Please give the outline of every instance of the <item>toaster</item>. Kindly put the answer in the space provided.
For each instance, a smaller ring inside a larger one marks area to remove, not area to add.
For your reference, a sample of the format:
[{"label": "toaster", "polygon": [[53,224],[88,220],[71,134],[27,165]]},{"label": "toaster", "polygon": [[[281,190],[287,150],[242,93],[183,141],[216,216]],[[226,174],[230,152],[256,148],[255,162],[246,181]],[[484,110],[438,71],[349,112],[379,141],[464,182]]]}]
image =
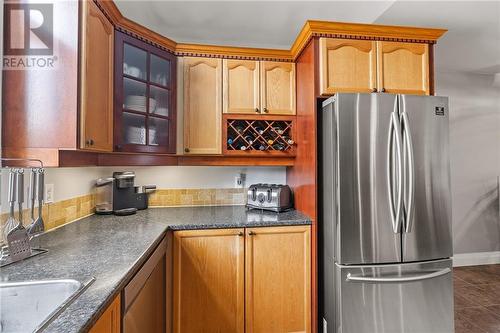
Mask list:
[{"label": "toaster", "polygon": [[282,212],[292,208],[293,206],[293,195],[289,185],[266,184],[260,183],[258,184],[254,184],[249,187],[247,194],[247,201],[246,208],[266,210],[277,212]]}]

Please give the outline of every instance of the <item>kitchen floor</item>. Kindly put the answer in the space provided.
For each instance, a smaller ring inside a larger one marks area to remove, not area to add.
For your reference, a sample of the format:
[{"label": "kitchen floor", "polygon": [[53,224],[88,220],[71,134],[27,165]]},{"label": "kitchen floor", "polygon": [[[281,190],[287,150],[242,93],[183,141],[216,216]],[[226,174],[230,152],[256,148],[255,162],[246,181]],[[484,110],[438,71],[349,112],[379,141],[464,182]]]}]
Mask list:
[{"label": "kitchen floor", "polygon": [[500,332],[500,265],[482,265],[478,266],[459,267],[454,269],[454,289],[455,311],[455,333],[487,333]]}]

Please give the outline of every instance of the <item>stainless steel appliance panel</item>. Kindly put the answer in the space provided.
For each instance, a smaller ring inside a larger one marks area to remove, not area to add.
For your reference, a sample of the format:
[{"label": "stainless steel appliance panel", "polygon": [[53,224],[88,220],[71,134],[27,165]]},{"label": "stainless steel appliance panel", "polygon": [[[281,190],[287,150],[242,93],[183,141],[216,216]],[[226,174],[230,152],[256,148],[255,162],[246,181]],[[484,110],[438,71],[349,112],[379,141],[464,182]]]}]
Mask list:
[{"label": "stainless steel appliance panel", "polygon": [[[404,231],[402,235],[403,261],[407,262],[429,260],[452,257],[452,239],[450,193],[448,114],[448,97],[428,96],[400,95],[399,99],[400,107],[400,117],[402,121],[405,163],[405,210]],[[410,176],[414,177],[413,182]]]},{"label": "stainless steel appliance panel", "polygon": [[[341,264],[360,264],[393,263],[401,261],[401,237],[394,214],[396,202],[401,191],[389,190],[389,181],[388,170],[392,170],[392,174],[397,174],[393,156],[398,161],[398,153],[389,156],[389,151],[400,144],[398,137],[397,96],[389,94],[337,94],[335,102],[335,121],[337,125],[337,145],[329,149],[336,150],[338,186],[337,191],[338,216],[336,240],[338,244],[337,262]],[[392,185],[398,183],[398,179],[392,179]],[[392,191],[393,198],[388,194]]]},{"label": "stainless steel appliance panel", "polygon": [[336,277],[340,283],[337,289],[340,305],[337,309],[337,315],[336,332],[343,333],[454,333],[452,263],[450,259],[420,263],[410,263],[394,265],[360,266],[342,266],[336,265]]}]

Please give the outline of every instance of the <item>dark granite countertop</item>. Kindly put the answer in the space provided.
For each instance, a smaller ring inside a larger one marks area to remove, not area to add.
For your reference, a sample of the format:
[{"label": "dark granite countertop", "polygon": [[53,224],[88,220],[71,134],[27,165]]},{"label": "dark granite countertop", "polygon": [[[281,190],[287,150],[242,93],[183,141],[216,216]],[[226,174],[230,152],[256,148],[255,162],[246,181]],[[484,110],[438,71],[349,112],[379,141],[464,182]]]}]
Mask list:
[{"label": "dark granite countertop", "polygon": [[72,278],[82,282],[94,276],[96,280],[49,325],[44,332],[69,333],[87,331],[99,317],[121,289],[125,286],[162,239],[167,229],[175,230],[295,225],[310,224],[310,219],[296,210],[278,214],[270,212],[248,211],[242,206],[154,208],[139,212],[135,215],[122,217],[95,215],[85,218],[49,232],[41,236],[41,246],[50,252],[1,268],[0,277],[1,282],[61,278]]}]

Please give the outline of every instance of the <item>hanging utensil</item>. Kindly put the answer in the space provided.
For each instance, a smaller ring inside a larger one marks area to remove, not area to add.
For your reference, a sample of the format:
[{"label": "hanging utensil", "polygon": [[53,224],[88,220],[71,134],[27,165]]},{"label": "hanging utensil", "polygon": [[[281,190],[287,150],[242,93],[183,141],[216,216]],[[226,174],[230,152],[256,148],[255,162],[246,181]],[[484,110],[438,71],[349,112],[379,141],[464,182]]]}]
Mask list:
[{"label": "hanging utensil", "polygon": [[[37,169],[35,174],[36,180],[36,185],[37,191],[33,191],[34,197],[36,192],[38,192],[37,196],[38,202],[38,216],[36,220],[28,227],[28,234],[32,237],[45,231],[44,224],[42,214],[43,203],[44,191],[44,169],[41,168]],[[33,208],[35,199],[33,198],[32,204]],[[34,208],[32,209],[32,215],[33,213]]]},{"label": "hanging utensil", "polygon": [[24,196],[24,170],[19,169],[16,174],[16,194],[18,206],[19,211],[18,212],[19,219],[15,228],[10,231],[7,235],[7,241],[9,249],[9,255],[13,261],[23,260],[31,255],[31,249],[28,234],[22,223]]},{"label": "hanging utensil", "polygon": [[11,230],[15,228],[17,224],[17,220],[16,220],[14,215],[15,205],[16,179],[17,169],[10,169],[9,173],[8,196],[9,205],[10,209],[9,212],[9,216],[4,226],[3,233],[3,238],[6,243],[7,241],[7,236]]}]

